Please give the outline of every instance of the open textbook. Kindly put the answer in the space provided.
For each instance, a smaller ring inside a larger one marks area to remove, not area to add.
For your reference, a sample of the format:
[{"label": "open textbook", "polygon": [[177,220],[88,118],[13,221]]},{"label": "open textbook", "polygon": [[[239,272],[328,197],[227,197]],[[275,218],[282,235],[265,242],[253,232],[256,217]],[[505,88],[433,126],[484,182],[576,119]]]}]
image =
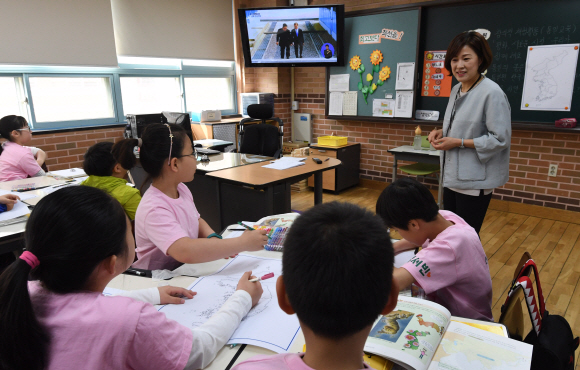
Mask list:
[{"label": "open textbook", "polygon": [[529,369],[531,365],[532,345],[509,339],[469,325],[452,321],[450,312],[442,306],[430,301],[400,296],[396,309],[387,315],[382,316],[375,322],[367,340],[364,351],[384,357],[396,363],[393,369],[432,370],[436,369],[455,370],[510,370]]}]

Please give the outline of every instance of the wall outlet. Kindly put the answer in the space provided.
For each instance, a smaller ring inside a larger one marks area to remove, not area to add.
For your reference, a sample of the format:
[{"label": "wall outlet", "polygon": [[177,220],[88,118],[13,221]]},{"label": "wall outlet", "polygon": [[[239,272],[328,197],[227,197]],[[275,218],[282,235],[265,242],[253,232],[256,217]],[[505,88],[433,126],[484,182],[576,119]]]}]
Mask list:
[{"label": "wall outlet", "polygon": [[299,108],[299,102],[297,101],[293,101],[292,104],[292,110],[298,110]]},{"label": "wall outlet", "polygon": [[549,167],[548,176],[554,177],[557,176],[558,169],[558,165],[554,164],[550,164]]}]

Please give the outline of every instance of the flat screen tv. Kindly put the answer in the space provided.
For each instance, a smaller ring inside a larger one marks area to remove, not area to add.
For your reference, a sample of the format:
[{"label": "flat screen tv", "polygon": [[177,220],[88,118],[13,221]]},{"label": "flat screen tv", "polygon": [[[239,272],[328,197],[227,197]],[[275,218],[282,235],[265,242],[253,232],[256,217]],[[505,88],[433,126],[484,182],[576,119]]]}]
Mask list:
[{"label": "flat screen tv", "polygon": [[244,57],[246,67],[310,66],[344,66],[343,48],[344,16],[344,5],[325,5],[320,6],[262,8],[238,9]]}]

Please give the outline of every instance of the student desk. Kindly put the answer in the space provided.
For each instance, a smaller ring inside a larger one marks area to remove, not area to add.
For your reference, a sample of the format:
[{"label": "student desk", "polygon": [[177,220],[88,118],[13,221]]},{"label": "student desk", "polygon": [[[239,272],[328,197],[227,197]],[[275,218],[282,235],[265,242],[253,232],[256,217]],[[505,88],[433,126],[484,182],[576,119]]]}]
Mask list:
[{"label": "student desk", "polygon": [[222,228],[237,221],[248,220],[256,220],[269,215],[287,213],[291,212],[291,185],[314,174],[314,184],[315,188],[314,205],[322,203],[322,172],[336,168],[341,165],[341,161],[334,158],[319,156],[323,163],[319,164],[307,159],[303,165],[283,170],[264,168],[263,162],[240,167],[235,167],[219,171],[207,173],[206,177],[214,179],[218,188],[221,223]]},{"label": "student desk", "polygon": [[[423,149],[417,150],[412,147],[414,146],[406,145],[388,150],[394,157],[392,181],[393,183],[396,179],[397,169],[397,164],[398,160],[402,160],[430,164],[440,164],[440,150],[425,150]],[[440,209],[443,209],[442,202],[443,189],[442,186],[442,176],[439,176],[438,195],[438,202]]]},{"label": "student desk", "polygon": [[194,180],[186,184],[192,193],[195,205],[202,218],[217,232],[221,231],[223,228],[221,221],[219,189],[217,182],[206,175],[212,172],[271,160],[274,158],[270,157],[256,155],[235,153],[220,153],[213,155],[208,155],[209,162],[202,162],[198,160],[196,172]]}]

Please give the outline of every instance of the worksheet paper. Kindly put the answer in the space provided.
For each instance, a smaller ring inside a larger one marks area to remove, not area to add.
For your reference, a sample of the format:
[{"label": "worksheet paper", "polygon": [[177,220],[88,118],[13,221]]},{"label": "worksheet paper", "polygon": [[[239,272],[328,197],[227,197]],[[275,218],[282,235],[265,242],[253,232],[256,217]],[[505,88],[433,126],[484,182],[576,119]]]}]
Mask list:
[{"label": "worksheet paper", "polygon": [[394,117],[395,109],[395,99],[373,99],[373,108],[372,115],[376,117]]},{"label": "worksheet paper", "polygon": [[13,192],[5,190],[0,189],[0,196],[3,195],[10,194],[18,196],[20,199],[21,200],[25,200],[33,198],[38,197],[38,194],[35,192]]},{"label": "worksheet paper", "polygon": [[357,114],[357,91],[349,91],[344,93],[343,98],[343,103],[342,114],[346,116],[356,116]]},{"label": "worksheet paper", "polygon": [[159,311],[165,313],[168,318],[172,319],[189,328],[195,328],[206,322],[212,315],[216,313],[227,300],[235,291],[239,280],[244,272],[251,270],[253,275],[260,277],[273,271],[274,277],[261,282],[263,289],[263,294],[257,305],[250,310],[248,314],[242,321],[228,342],[228,344],[249,344],[265,348],[278,353],[288,352],[300,328],[296,315],[288,315],[279,308],[276,293],[276,280],[281,274],[281,260],[240,254],[232,260],[217,273],[199,278],[188,289],[198,292],[196,296],[182,305],[167,305],[159,307]]},{"label": "worksheet paper", "polygon": [[409,62],[407,63],[398,63],[397,65],[396,86],[396,90],[413,90],[413,79],[415,71],[415,62]]},{"label": "worksheet paper", "polygon": [[343,114],[342,110],[343,106],[343,93],[341,92],[330,92],[329,105],[329,115],[341,115]]},{"label": "worksheet paper", "polygon": [[329,91],[332,92],[344,92],[349,91],[349,81],[350,75],[348,74],[341,74],[337,75],[331,75],[329,79]]},{"label": "worksheet paper", "polygon": [[282,170],[300,166],[305,164],[306,157],[283,157],[279,159],[274,161],[269,164],[261,167],[272,169]]},{"label": "worksheet paper", "polygon": [[395,117],[399,117],[410,118],[412,117],[413,95],[413,91],[396,91],[396,100],[395,113]]}]

